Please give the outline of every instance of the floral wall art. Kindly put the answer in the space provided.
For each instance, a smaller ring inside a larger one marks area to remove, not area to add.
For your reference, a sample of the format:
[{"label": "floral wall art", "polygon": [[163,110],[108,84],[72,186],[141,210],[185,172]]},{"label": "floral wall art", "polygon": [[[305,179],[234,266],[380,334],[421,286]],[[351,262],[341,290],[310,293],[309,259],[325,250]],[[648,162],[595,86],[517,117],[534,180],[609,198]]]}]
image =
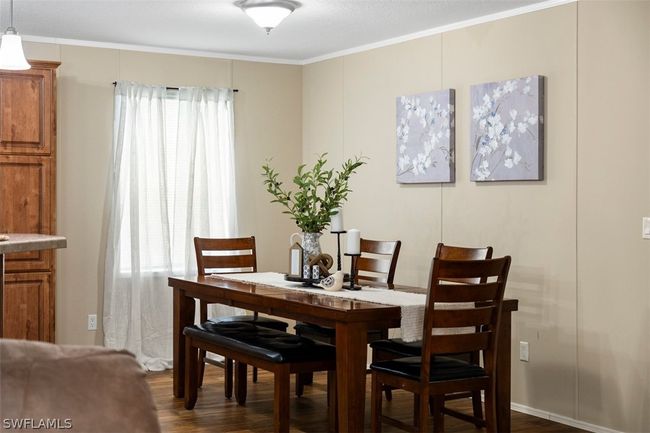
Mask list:
[{"label": "floral wall art", "polygon": [[397,183],[431,183],[454,182],[454,143],[455,139],[454,126],[454,118],[455,94],[453,89],[423,93],[415,95],[398,97],[396,102],[397,136]]},{"label": "floral wall art", "polygon": [[470,91],[472,112],[471,131],[471,181],[532,180],[542,180],[544,171],[543,166],[544,131],[543,124],[544,90],[544,80],[542,76],[531,76],[522,78],[499,82],[487,83],[472,86]]}]

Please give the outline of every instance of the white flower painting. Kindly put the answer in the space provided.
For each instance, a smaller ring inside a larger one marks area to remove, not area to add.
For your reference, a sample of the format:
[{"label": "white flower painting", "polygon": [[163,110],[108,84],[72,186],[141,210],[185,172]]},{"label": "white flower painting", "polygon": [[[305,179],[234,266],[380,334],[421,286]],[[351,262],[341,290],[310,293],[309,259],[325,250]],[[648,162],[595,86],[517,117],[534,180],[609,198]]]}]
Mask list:
[{"label": "white flower painting", "polygon": [[517,79],[499,82],[488,83],[472,86],[470,91],[472,112],[471,129],[471,181],[532,180],[543,180],[543,159],[544,137],[543,133],[544,81],[543,76],[530,76]]},{"label": "white flower painting", "polygon": [[448,89],[439,91],[398,97],[396,103],[396,113],[397,125],[396,129],[397,147],[397,183],[441,183],[454,181],[454,142],[455,138],[454,127],[454,89]]}]

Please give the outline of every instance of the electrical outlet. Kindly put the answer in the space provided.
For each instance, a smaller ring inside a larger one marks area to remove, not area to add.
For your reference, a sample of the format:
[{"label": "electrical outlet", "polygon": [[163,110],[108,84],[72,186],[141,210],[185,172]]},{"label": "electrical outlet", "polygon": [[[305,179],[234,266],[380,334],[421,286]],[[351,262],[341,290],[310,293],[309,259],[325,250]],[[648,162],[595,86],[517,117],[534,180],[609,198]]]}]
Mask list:
[{"label": "electrical outlet", "polygon": [[89,314],[88,317],[87,327],[89,331],[93,331],[97,330],[97,315],[95,314]]},{"label": "electrical outlet", "polygon": [[520,341],[519,355],[519,359],[522,361],[527,362],[529,361],[529,343],[525,341]]},{"label": "electrical outlet", "polygon": [[645,239],[650,239],[650,217],[643,217],[642,220],[642,238]]}]

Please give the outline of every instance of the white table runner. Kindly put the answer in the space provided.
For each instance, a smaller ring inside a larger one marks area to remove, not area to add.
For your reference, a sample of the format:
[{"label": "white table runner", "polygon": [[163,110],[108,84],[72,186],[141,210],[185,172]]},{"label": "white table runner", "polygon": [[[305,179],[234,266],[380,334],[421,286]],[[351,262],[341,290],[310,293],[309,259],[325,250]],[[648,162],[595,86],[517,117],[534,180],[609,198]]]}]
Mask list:
[{"label": "white table runner", "polygon": [[421,339],[426,299],[426,295],[392,290],[382,288],[363,286],[361,290],[353,291],[348,290],[336,291],[326,291],[322,289],[305,287],[301,283],[289,282],[284,279],[284,274],[272,272],[260,272],[256,273],[222,274],[210,275],[216,278],[227,279],[285,289],[301,291],[319,295],[375,303],[401,307],[401,338],[408,342],[416,341]]}]

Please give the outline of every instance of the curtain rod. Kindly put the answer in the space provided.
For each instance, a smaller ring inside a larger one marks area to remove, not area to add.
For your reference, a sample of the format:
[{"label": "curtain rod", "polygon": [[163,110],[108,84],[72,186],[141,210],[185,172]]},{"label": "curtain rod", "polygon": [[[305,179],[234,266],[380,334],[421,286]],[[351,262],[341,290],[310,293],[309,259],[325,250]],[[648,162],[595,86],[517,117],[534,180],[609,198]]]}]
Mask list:
[{"label": "curtain rod", "polygon": [[[179,88],[177,87],[166,87],[167,90],[179,90]],[[232,89],[232,91],[236,93],[239,92],[239,89]],[[117,81],[114,81],[112,84],[115,86],[117,83]]]}]

